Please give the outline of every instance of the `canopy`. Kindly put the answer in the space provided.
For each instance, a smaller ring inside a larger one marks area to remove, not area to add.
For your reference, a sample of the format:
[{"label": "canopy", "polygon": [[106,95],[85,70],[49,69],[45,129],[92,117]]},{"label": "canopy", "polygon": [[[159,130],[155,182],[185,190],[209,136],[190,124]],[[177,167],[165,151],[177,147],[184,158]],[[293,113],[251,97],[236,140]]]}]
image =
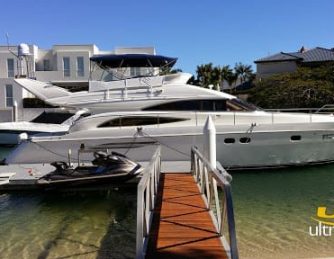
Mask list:
[{"label": "canopy", "polygon": [[178,58],[173,58],[159,55],[141,54],[108,54],[106,55],[96,55],[91,57],[90,60],[97,63],[99,66],[104,67],[114,68],[123,67],[160,67],[165,66],[172,67],[176,62]]}]

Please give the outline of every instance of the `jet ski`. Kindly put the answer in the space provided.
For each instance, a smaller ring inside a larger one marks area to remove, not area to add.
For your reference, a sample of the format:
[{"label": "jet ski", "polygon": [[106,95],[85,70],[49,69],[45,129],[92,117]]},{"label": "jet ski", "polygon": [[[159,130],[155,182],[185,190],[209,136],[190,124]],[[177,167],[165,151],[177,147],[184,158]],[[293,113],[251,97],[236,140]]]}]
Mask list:
[{"label": "jet ski", "polygon": [[74,168],[68,163],[61,161],[57,161],[50,164],[55,167],[55,170],[38,179],[36,184],[41,187],[53,187],[84,186],[97,185],[95,184],[123,183],[127,182],[141,173],[141,167],[138,163],[134,162],[125,156],[121,154],[114,152],[110,154],[100,151],[94,153],[94,159],[90,165],[79,165]]}]

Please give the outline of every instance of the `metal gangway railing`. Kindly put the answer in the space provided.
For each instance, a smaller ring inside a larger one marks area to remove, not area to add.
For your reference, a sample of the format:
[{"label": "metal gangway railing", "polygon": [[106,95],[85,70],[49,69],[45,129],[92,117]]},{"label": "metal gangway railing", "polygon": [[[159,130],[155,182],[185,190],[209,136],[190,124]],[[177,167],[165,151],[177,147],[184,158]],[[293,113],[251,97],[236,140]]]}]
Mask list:
[{"label": "metal gangway railing", "polygon": [[148,242],[148,238],[152,222],[153,217],[153,213],[156,200],[161,170],[161,147],[158,145],[148,165],[143,172],[142,177],[138,185],[137,190],[137,219],[136,254],[136,258],[144,258],[146,251]]},{"label": "metal gangway railing", "polygon": [[[231,183],[232,178],[221,165],[217,161],[217,168],[213,168],[211,164],[199,151],[195,146],[191,150],[191,165],[192,173],[199,187],[207,207],[210,211],[210,213],[217,231],[221,236],[224,247],[229,248],[230,258],[234,259],[238,258],[237,240],[236,235],[234,215],[231,188],[230,181]],[[224,233],[225,231],[224,227],[227,222],[227,229],[229,242],[228,243]],[[218,191],[218,186],[221,190],[220,194]]]}]

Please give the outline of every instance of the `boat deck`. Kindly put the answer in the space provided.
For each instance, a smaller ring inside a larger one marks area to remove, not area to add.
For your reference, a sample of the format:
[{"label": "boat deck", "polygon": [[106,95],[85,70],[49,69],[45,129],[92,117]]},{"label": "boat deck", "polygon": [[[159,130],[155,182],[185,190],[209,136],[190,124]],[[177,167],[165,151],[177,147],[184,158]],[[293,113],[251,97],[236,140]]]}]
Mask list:
[{"label": "boat deck", "polygon": [[206,207],[198,187],[190,173],[163,173],[160,180],[157,197],[157,201],[153,216],[152,228],[149,237],[148,246],[146,258],[227,258],[227,255],[222,244],[220,237],[213,224],[209,211]]}]

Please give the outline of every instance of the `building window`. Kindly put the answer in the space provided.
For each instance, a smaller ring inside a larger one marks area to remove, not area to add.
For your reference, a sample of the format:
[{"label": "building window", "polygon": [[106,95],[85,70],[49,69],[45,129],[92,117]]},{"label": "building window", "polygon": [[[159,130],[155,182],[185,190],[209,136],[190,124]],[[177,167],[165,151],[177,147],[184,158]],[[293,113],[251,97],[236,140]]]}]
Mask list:
[{"label": "building window", "polygon": [[68,57],[63,57],[63,63],[64,77],[70,77],[71,73],[70,75],[70,58]]},{"label": "building window", "polygon": [[14,59],[7,59],[7,65],[8,77],[14,77],[14,72],[15,74],[14,67]]},{"label": "building window", "polygon": [[50,64],[50,60],[49,59],[45,59],[44,61],[43,59],[43,67],[44,71],[50,71],[51,69]]},{"label": "building window", "polygon": [[13,99],[13,86],[9,84],[7,85],[6,86],[6,94],[5,92],[6,98],[6,107],[13,107],[14,100]]},{"label": "building window", "polygon": [[80,77],[84,77],[84,57],[77,57],[77,76]]}]

